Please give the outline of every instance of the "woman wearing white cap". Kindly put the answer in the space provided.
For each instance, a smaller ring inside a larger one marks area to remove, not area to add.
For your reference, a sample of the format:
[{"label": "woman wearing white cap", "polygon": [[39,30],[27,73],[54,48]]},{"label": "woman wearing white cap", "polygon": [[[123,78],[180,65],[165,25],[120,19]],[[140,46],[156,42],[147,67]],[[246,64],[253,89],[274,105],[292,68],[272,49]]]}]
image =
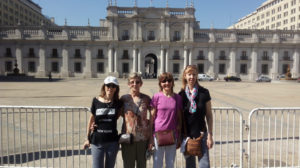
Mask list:
[{"label": "woman wearing white cap", "polygon": [[[92,102],[91,110],[91,114],[87,128],[87,135],[88,139],[84,142],[84,148],[91,147],[93,162],[93,168],[112,168],[114,167],[117,154],[119,148],[118,139],[117,124],[117,120],[120,115],[119,110],[121,106],[121,103],[119,99],[119,85],[118,81],[115,77],[109,76],[104,80],[104,83],[101,88],[100,96],[94,98]],[[92,132],[91,129],[93,123],[95,123],[95,128]]]}]

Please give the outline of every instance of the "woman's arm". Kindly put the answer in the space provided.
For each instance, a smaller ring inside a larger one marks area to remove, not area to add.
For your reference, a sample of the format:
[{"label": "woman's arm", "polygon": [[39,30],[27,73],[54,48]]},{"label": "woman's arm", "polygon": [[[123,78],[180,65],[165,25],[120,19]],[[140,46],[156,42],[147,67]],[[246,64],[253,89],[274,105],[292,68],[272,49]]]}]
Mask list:
[{"label": "woman's arm", "polygon": [[87,138],[85,142],[84,143],[83,147],[84,149],[90,147],[90,143],[88,137],[90,136],[92,128],[94,128],[95,120],[94,115],[91,114],[89,120],[87,127]]},{"label": "woman's arm", "polygon": [[206,104],[206,119],[208,127],[208,132],[207,143],[208,149],[211,149],[213,146],[213,137],[212,139],[213,133],[213,118],[211,106],[211,101],[208,101]]},{"label": "woman's arm", "polygon": [[151,150],[152,150],[152,148],[154,143],[153,138],[153,134],[154,120],[156,116],[156,111],[157,111],[156,109],[152,107],[151,109],[150,118],[150,137],[148,149]]}]

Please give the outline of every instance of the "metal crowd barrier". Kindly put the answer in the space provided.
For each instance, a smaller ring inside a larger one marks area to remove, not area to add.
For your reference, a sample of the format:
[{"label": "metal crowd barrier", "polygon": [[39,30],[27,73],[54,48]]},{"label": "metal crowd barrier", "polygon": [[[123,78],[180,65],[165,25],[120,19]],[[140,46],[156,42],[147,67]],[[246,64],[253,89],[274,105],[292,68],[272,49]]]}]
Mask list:
[{"label": "metal crowd barrier", "polygon": [[300,125],[299,121],[300,111],[300,107],[295,108],[259,108],[252,110],[249,115],[248,128],[249,129],[248,136],[248,149],[247,153],[248,159],[248,167],[300,167],[300,142],[299,138],[300,132]]},{"label": "metal crowd barrier", "polygon": [[[91,167],[92,162],[90,150],[83,150],[82,145],[86,137],[86,127],[89,116],[89,108],[83,107],[66,107],[44,106],[0,106],[0,166],[37,167]],[[299,137],[300,131],[299,116],[300,108],[262,108],[253,110],[249,116],[248,126],[245,124],[242,114],[237,108],[213,108],[214,126],[213,132],[214,146],[210,153],[211,167],[293,167],[300,166],[300,142]],[[177,154],[175,163],[175,167],[185,167],[185,162],[182,154],[177,149]],[[117,158],[117,162],[115,167],[123,167],[122,163],[121,152],[119,152]],[[152,159],[147,161],[147,167],[152,167]],[[244,143],[248,143],[248,150],[244,150]],[[246,132],[244,126],[246,126]]]}]

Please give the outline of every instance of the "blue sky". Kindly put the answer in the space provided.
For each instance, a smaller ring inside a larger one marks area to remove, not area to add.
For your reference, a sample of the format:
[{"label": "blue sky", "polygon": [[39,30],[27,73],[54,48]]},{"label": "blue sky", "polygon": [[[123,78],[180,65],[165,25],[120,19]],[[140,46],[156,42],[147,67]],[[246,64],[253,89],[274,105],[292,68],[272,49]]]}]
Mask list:
[{"label": "blue sky", "polygon": [[[105,19],[106,15],[106,9],[108,2],[107,0],[32,0],[42,7],[42,13],[47,16],[56,18],[55,19],[56,24],[60,25],[64,25],[65,17],[67,20],[67,24],[73,26],[86,26],[88,23],[88,18],[90,21],[90,26],[99,26],[99,19]],[[240,18],[256,10],[265,0],[193,0],[196,13],[195,13],[197,21],[200,21],[200,28],[209,28],[213,25],[214,28],[226,28],[237,21]],[[168,0],[169,7],[181,8],[186,6],[186,0]],[[125,6],[132,7],[134,4],[134,0],[117,0],[117,6]],[[166,0],[152,0],[152,7],[166,7]],[[150,0],[137,0],[138,7],[150,7]],[[190,2],[192,0],[187,0]]]}]

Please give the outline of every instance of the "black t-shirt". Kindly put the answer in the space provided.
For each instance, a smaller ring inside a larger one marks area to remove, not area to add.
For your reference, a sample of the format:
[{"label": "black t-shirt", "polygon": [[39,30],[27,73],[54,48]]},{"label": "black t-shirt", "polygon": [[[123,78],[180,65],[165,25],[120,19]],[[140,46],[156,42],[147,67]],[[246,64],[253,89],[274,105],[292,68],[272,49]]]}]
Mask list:
[{"label": "black t-shirt", "polygon": [[194,138],[196,138],[200,136],[200,132],[207,132],[205,117],[206,115],[206,103],[211,100],[211,98],[209,92],[206,88],[204,88],[201,86],[199,86],[198,91],[198,93],[194,100],[195,100],[197,105],[196,112],[192,113],[189,112],[190,104],[190,102],[186,95],[185,90],[181,90],[178,95],[181,95],[183,104],[183,113],[184,117],[183,119],[185,123],[187,132],[187,136]]},{"label": "black t-shirt", "polygon": [[96,98],[94,98],[92,102],[91,111],[95,118],[95,122],[98,126],[94,131],[94,133],[91,139],[91,143],[93,144],[97,144],[101,143],[108,142],[118,141],[117,120],[118,112],[120,110],[117,110],[121,107],[121,103],[119,100],[118,102],[104,103],[100,101]]}]

